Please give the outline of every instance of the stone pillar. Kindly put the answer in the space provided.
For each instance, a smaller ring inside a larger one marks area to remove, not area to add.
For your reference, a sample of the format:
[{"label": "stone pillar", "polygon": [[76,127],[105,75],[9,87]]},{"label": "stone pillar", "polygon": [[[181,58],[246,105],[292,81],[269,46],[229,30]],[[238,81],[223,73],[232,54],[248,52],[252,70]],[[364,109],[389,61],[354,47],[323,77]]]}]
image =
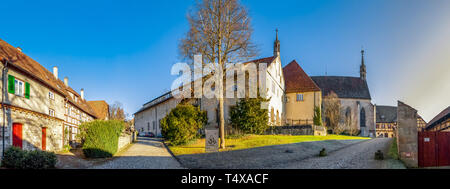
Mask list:
[{"label": "stone pillar", "polygon": [[397,139],[399,158],[404,162],[407,167],[418,167],[418,141],[417,118],[417,110],[409,106],[402,102],[398,101],[397,116]]}]

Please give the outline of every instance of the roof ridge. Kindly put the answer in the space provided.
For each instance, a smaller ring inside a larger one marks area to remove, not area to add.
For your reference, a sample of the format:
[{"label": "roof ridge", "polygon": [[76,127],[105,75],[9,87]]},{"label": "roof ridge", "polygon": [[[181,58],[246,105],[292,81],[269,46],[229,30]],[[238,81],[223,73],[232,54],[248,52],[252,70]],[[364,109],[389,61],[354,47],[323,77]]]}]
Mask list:
[{"label": "roof ridge", "polygon": [[68,92],[73,93],[78,97],[81,95],[69,86],[65,86],[63,81],[54,77],[53,73],[35,60],[30,57],[2,39],[0,39],[0,56],[9,60],[12,66],[31,76],[35,80],[39,82],[43,83],[53,90],[54,90],[61,94],[65,97],[73,104],[79,108],[86,113],[96,117],[96,114],[85,100],[82,100],[78,102],[73,102]]}]

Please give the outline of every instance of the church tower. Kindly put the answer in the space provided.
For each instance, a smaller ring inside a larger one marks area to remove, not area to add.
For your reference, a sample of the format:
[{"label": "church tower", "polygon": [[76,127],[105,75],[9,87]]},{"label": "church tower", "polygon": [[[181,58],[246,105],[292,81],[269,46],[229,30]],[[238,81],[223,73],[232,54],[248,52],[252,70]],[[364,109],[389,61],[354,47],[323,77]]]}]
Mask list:
[{"label": "church tower", "polygon": [[278,29],[276,29],[276,39],[274,43],[274,57],[280,56],[280,42],[278,38]]},{"label": "church tower", "polygon": [[361,51],[361,55],[362,59],[361,60],[360,73],[360,77],[362,80],[366,80],[366,67],[364,61],[364,54],[365,52],[363,48]]}]

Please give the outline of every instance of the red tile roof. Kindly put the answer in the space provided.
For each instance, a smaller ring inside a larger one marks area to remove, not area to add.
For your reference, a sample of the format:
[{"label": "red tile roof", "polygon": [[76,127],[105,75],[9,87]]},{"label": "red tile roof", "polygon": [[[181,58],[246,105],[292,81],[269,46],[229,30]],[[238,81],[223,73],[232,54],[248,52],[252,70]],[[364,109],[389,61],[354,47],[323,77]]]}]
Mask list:
[{"label": "red tile roof", "polygon": [[87,101],[87,102],[92,108],[96,113],[98,118],[104,120],[109,117],[109,105],[103,100],[99,100],[101,101]]},{"label": "red tile roof", "polygon": [[320,89],[314,82],[304,71],[300,66],[294,59],[292,62],[287,65],[283,68],[283,72],[285,83],[285,87],[286,93],[305,92],[321,91],[320,90]]},{"label": "red tile roof", "polygon": [[0,40],[0,60],[4,59],[9,60],[8,66],[11,66],[31,76],[36,80],[57,92],[67,98],[69,102],[83,111],[88,114],[96,118],[97,117],[95,113],[85,100],[78,98],[77,103],[69,94],[69,92],[73,93],[75,96],[80,97],[78,93],[71,88],[65,86],[63,81],[55,78],[53,74],[40,64],[23,53],[16,48],[1,39]]}]

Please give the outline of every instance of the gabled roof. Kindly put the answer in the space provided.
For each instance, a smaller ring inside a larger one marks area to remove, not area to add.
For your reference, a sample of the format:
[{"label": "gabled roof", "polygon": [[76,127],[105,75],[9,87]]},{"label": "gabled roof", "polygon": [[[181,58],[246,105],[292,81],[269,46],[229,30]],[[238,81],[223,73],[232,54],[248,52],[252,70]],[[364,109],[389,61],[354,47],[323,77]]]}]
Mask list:
[{"label": "gabled roof", "polygon": [[[139,110],[134,113],[134,115],[144,111],[155,106],[168,100],[173,98],[171,91],[164,93],[164,94],[153,99],[143,105]],[[267,67],[272,63],[274,62],[277,57],[273,56],[269,57],[252,60],[244,63],[242,64],[257,63],[267,63]]]},{"label": "gabled roof", "polygon": [[109,105],[103,100],[99,100],[101,101],[87,101],[87,102],[92,108],[95,112],[97,116],[98,119],[102,119],[104,120],[109,117]]},{"label": "gabled roof", "polygon": [[376,109],[376,122],[379,123],[393,123],[397,122],[397,107],[395,106],[378,106],[377,104]]},{"label": "gabled roof", "polygon": [[319,87],[322,91],[322,96],[326,96],[332,91],[336,93],[339,98],[344,98],[367,99],[371,99],[369,89],[366,81],[358,77],[333,76],[312,76],[311,78]]},{"label": "gabled roof", "polygon": [[314,82],[304,71],[300,66],[294,59],[292,62],[287,65],[283,68],[283,72],[285,83],[285,87],[286,93],[304,92],[319,91],[320,91],[320,89]]},{"label": "gabled roof", "polygon": [[[53,74],[40,64],[23,53],[11,45],[1,39],[0,40],[0,60],[5,59],[9,61],[8,66],[11,66],[27,74],[39,82],[57,92],[68,99],[72,104],[93,117],[97,117],[95,113],[85,100],[81,99],[79,94],[70,87],[66,87],[63,81],[55,78]],[[68,92],[72,92],[79,99],[76,101],[70,96]]]},{"label": "gabled roof", "polygon": [[450,106],[447,107],[447,108],[442,111],[437,115],[430,121],[429,122],[426,127],[428,129],[433,127],[443,121],[449,118],[450,118]]},{"label": "gabled roof", "polygon": [[267,57],[253,60],[246,62],[243,64],[252,63],[265,63],[269,64],[266,66],[268,66],[277,58],[274,56],[270,56],[272,57]]}]

